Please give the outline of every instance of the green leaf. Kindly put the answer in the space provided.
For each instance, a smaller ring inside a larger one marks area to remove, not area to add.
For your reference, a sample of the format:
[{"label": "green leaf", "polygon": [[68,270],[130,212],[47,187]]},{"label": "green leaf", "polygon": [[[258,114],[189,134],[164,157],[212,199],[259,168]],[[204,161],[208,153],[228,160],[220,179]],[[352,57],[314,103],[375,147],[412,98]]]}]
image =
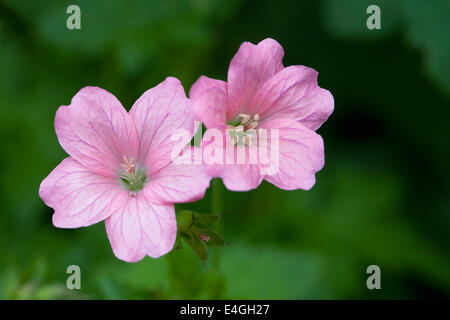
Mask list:
[{"label": "green leaf", "polygon": [[198,238],[192,235],[192,233],[186,234],[181,233],[181,236],[183,239],[190,247],[199,258],[203,261],[207,259],[208,255],[208,251],[205,243]]}]

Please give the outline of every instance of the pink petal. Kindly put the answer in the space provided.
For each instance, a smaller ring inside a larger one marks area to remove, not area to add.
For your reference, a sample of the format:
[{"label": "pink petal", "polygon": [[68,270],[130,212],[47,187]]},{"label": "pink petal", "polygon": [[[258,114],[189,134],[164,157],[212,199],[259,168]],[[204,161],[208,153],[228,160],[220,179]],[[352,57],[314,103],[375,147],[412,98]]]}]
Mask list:
[{"label": "pink petal", "polygon": [[129,197],[125,205],[115,214],[108,218],[105,222],[106,230],[114,253],[118,258],[128,262],[135,262],[140,260],[147,255],[156,258],[169,252],[173,247],[176,236],[176,225],[175,212],[173,204],[157,204],[149,201],[142,191],[135,197]]},{"label": "pink petal", "polygon": [[262,181],[264,177],[261,173],[259,165],[255,164],[224,164],[224,170],[220,173],[220,177],[221,177],[226,188],[232,191],[246,191],[257,188]]},{"label": "pink petal", "polygon": [[172,141],[172,135],[178,130],[186,130],[191,138],[194,134],[194,116],[191,111],[191,105],[185,94],[183,87],[178,79],[170,77],[155,87],[145,92],[135,103],[130,111],[131,116],[135,122],[139,139],[139,162],[145,164],[150,175],[169,164],[172,160],[171,154],[174,149],[179,143],[179,141]]},{"label": "pink petal", "polygon": [[249,113],[260,115],[261,121],[268,118],[285,118],[294,119],[302,123],[313,130],[317,129],[329,116],[332,113],[334,104],[332,95],[326,90],[319,87],[317,83],[317,78],[318,74],[314,69],[303,66],[289,66],[279,72],[264,83],[255,95],[249,107]]},{"label": "pink petal", "polygon": [[288,119],[274,119],[276,120],[265,121],[262,126],[268,129],[279,129],[279,148],[274,147],[271,140],[267,142],[268,152],[277,152],[279,157],[278,164],[278,171],[272,175],[266,175],[265,179],[280,188],[287,190],[302,189],[309,190],[315,183],[315,173],[323,168],[324,162],[324,149],[322,137],[296,121]]},{"label": "pink petal", "polygon": [[331,93],[327,90],[321,88],[317,88],[314,97],[314,105],[315,107],[313,112],[308,116],[300,120],[301,123],[310,129],[315,131],[325,122],[334,110],[334,99]]},{"label": "pink petal", "polygon": [[[248,146],[233,146],[230,137],[226,132],[222,132],[218,139],[222,138],[223,142],[214,139],[207,142],[205,136],[202,142],[203,156],[206,170],[210,177],[221,177],[227,189],[234,191],[247,191],[258,187],[264,177],[260,170],[257,157],[257,150],[254,154],[253,162],[250,161],[250,150]],[[222,156],[217,159],[212,154],[219,151]],[[238,160],[238,153],[242,151],[241,161]],[[215,162],[217,160],[220,162]]]},{"label": "pink petal", "polygon": [[[183,154],[186,156],[178,158],[179,164],[176,160],[150,176],[150,180],[146,186],[142,191],[146,194],[147,198],[162,203],[179,203],[195,201],[204,197],[205,191],[209,186],[210,177],[206,172],[203,164],[194,164],[196,155],[201,162],[201,149],[187,146]],[[183,163],[183,158],[189,163]]]},{"label": "pink petal", "polygon": [[55,210],[53,217],[53,223],[56,227],[65,228],[76,228],[91,225],[103,220],[116,212],[124,205],[127,197],[127,192],[121,189],[118,182],[111,178],[98,175],[85,168],[72,158],[68,157],[61,162],[41,183],[39,191],[39,195],[46,204]]},{"label": "pink petal", "polygon": [[[201,144],[202,152],[202,159],[205,169],[207,173],[210,177],[219,177],[224,168],[222,163],[225,163],[225,158],[224,154],[225,150],[225,146],[220,141],[225,141],[225,136],[226,132],[220,131],[220,135],[212,137],[208,136],[209,132],[213,130],[218,133],[215,128],[206,130],[203,136]],[[215,164],[215,153],[218,152],[220,156],[219,157],[219,164]],[[220,143],[216,141],[217,138]]]},{"label": "pink petal", "polygon": [[228,73],[228,97],[229,108],[227,112],[227,119],[229,120],[237,114],[245,112],[253,96],[262,84],[278,72],[283,68],[282,61],[284,54],[283,48],[275,40],[268,38],[255,45],[245,41],[240,47],[238,51],[231,61]]},{"label": "pink petal", "polygon": [[118,100],[111,94],[105,90],[95,87],[85,87],[74,96],[69,106],[61,106],[56,113],[55,122],[55,129],[60,143],[66,152],[85,167],[96,173],[107,176],[115,176],[123,156],[130,158],[137,156],[137,134],[132,120]]},{"label": "pink petal", "polygon": [[227,95],[227,86],[226,82],[209,78],[205,76],[201,76],[191,87],[189,95],[193,104],[193,110],[199,120],[208,128],[226,128]]},{"label": "pink petal", "polygon": [[318,88],[317,83],[317,72],[313,69],[303,66],[290,66],[283,69],[263,84],[254,96],[248,109],[249,114],[259,114],[261,121],[272,116],[289,118],[297,120],[301,119],[311,114],[314,109],[314,101],[310,101],[314,98],[315,89]]}]

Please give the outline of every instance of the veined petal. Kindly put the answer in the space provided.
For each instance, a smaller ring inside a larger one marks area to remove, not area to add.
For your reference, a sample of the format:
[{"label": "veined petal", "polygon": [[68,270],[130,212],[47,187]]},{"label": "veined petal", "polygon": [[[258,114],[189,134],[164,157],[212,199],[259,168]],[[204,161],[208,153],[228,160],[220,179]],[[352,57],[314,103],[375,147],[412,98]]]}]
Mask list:
[{"label": "veined petal", "polygon": [[125,205],[115,214],[108,218],[105,222],[106,229],[114,254],[120,259],[129,262],[137,262],[147,255],[156,258],[169,252],[173,247],[176,236],[176,225],[175,212],[173,204],[157,204],[149,201],[142,191],[135,197],[129,197]]},{"label": "veined petal", "polygon": [[196,158],[201,161],[201,149],[188,146],[183,152],[183,155],[155,173],[150,176],[150,180],[143,190],[148,199],[163,203],[179,203],[195,201],[203,198],[206,190],[209,186],[210,177],[207,174],[204,165],[195,163]]},{"label": "veined petal", "polygon": [[227,189],[234,191],[246,191],[257,188],[263,180],[264,176],[261,172],[259,165],[255,164],[226,164],[223,169],[220,173],[220,177],[222,178],[223,182]]},{"label": "veined petal", "polygon": [[171,154],[174,149],[180,142],[172,139],[172,135],[178,130],[185,130],[192,137],[194,134],[194,117],[190,103],[185,94],[183,87],[178,79],[170,77],[155,87],[145,92],[135,103],[130,111],[130,115],[134,119],[139,139],[139,152],[138,161],[145,165],[150,175],[169,164],[172,160]]},{"label": "veined petal", "polygon": [[55,130],[61,145],[67,153],[85,167],[98,174],[108,176],[116,176],[122,157],[126,156],[127,158],[136,157],[138,144],[137,136],[133,121],[115,96],[103,89],[96,87],[85,87],[74,96],[69,106],[61,106],[57,111],[55,119]]},{"label": "veined petal", "polygon": [[313,102],[314,106],[314,110],[311,114],[300,120],[301,123],[310,129],[315,131],[325,122],[334,110],[334,99],[332,95],[328,90],[321,88],[317,88],[315,94],[310,98],[315,101]]},{"label": "veined petal", "polygon": [[229,120],[239,113],[245,113],[254,95],[264,82],[269,79],[283,68],[282,61],[284,54],[283,49],[279,43],[272,39],[268,38],[255,45],[245,41],[240,47],[238,51],[231,61],[228,73],[228,102],[227,119]]},{"label": "veined petal", "polygon": [[[268,131],[268,137],[270,137],[270,130],[275,129],[279,130],[279,135],[278,144],[270,138],[266,143],[268,157],[275,160],[279,163],[271,163],[279,170],[275,170],[273,174],[264,176],[266,180],[280,188],[287,190],[302,189],[309,190],[315,183],[315,173],[323,168],[324,162],[324,148],[323,141],[320,135],[309,129],[300,123],[289,119],[273,119],[275,120],[265,121],[263,125]],[[276,156],[269,156],[273,151]]]},{"label": "veined petal", "polygon": [[190,90],[189,95],[191,99],[194,112],[199,120],[208,128],[217,128],[222,129],[226,127],[227,96],[227,84],[223,81],[209,78],[205,76],[201,76],[193,85]]},{"label": "veined petal", "polygon": [[312,113],[314,109],[313,101],[311,101],[311,96],[317,87],[317,73],[314,69],[303,66],[290,66],[283,69],[263,84],[254,96],[248,109],[249,113],[253,114],[255,113],[259,114],[261,121],[272,116],[279,117],[283,117],[298,120]]},{"label": "veined petal", "polygon": [[76,228],[91,225],[103,220],[118,211],[124,204],[128,196],[127,192],[121,189],[118,182],[111,178],[98,175],[85,168],[72,158],[68,157],[61,162],[41,183],[39,191],[39,195],[46,204],[55,210],[53,217],[53,223],[56,227],[65,228]]},{"label": "veined petal", "polygon": [[261,120],[273,118],[287,118],[299,121],[312,130],[316,130],[329,116],[332,113],[334,104],[332,95],[326,90],[319,87],[317,83],[317,78],[318,74],[314,69],[303,66],[290,66],[285,68],[272,77],[262,85],[253,98],[248,110],[252,114],[259,114]]},{"label": "veined petal", "polygon": [[[237,145],[233,145],[229,134],[225,131],[222,136],[223,144],[215,140],[211,142],[207,141],[203,141],[203,161],[210,159],[205,167],[209,175],[213,177],[221,177],[226,188],[233,191],[246,191],[257,188],[264,178],[264,174],[261,173],[256,146]],[[219,152],[219,156],[215,156],[215,152]]]}]

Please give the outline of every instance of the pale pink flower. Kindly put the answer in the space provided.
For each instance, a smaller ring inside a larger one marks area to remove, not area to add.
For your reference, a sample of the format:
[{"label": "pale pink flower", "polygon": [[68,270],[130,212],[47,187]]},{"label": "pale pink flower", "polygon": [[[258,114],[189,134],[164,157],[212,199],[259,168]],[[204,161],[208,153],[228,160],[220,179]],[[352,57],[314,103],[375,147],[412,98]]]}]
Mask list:
[{"label": "pale pink flower", "polygon": [[103,89],[95,87],[85,87],[74,96],[69,106],[61,106],[56,113],[55,128],[58,139],[61,145],[70,156],[62,161],[41,184],[39,193],[44,202],[55,210],[52,223],[59,228],[75,228],[87,226],[105,220],[106,230],[114,253],[118,258],[130,262],[138,261],[147,255],[156,258],[170,251],[173,247],[177,231],[174,207],[173,203],[193,201],[202,198],[206,189],[209,185],[209,179],[201,165],[176,164],[172,161],[171,152],[178,141],[172,141],[171,134],[178,129],[194,130],[193,118],[189,111],[190,103],[179,81],[174,78],[167,78],[164,82],[144,93],[135,103],[129,113],[113,95]]},{"label": "pale pink flower", "polygon": [[[190,91],[190,97],[193,102],[193,110],[209,131],[210,128],[220,129],[226,139],[230,139],[230,133],[226,129],[236,129],[247,140],[246,132],[250,129],[266,129],[270,137],[270,129],[277,129],[279,136],[279,148],[267,151],[279,153],[279,168],[275,174],[264,174],[260,162],[243,164],[214,164],[207,167],[211,175],[221,177],[229,190],[243,191],[256,188],[264,179],[283,189],[310,189],[315,183],[315,173],[324,166],[324,150],[322,137],[315,132],[334,110],[334,100],[330,92],[319,87],[317,83],[317,71],[304,66],[295,66],[283,67],[282,60],[284,52],[279,43],[272,39],[265,39],[256,45],[246,42],[242,44],[230,64],[228,72],[228,82],[217,80],[202,76],[195,82]],[[237,140],[232,140],[236,148],[242,147],[249,148],[246,141],[244,146],[237,145]],[[269,142],[266,147],[271,148]]]}]

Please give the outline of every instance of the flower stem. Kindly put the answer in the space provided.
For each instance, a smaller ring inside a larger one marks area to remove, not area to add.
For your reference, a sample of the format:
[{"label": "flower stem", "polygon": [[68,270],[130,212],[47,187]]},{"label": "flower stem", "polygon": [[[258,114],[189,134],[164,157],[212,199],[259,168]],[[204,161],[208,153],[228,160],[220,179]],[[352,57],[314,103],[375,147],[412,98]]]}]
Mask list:
[{"label": "flower stem", "polygon": [[212,205],[211,207],[212,213],[222,213],[223,207],[221,182],[219,178],[216,178],[211,181],[212,191]]},{"label": "flower stem", "polygon": [[[216,214],[223,213],[223,192],[222,183],[219,178],[216,178],[211,181],[212,195],[211,211]],[[220,265],[221,247],[216,247],[215,249],[214,258],[212,263],[214,268],[217,270],[219,269]],[[215,224],[215,228],[218,233],[222,235],[222,222],[220,218]]]}]

